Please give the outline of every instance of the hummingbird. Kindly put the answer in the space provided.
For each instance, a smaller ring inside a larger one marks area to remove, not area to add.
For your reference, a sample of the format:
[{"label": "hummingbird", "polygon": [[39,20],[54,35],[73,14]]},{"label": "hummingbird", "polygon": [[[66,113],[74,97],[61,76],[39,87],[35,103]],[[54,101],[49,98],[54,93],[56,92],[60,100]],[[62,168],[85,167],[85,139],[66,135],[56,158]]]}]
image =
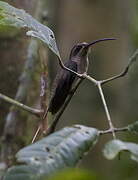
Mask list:
[{"label": "hummingbird", "polygon": [[[65,70],[60,67],[53,84],[53,90],[49,105],[47,112],[51,112],[52,114],[53,115],[57,113],[64,103],[66,99],[72,88],[72,86],[77,77],[77,76],[75,73]],[[65,66],[70,69],[80,74],[82,74],[87,73],[88,69],[89,62],[88,59],[88,52],[90,47],[95,44],[102,41],[113,40],[115,40],[115,38],[105,38],[103,39],[99,39],[89,43],[84,42],[82,43],[76,44],[71,50],[69,58],[65,63]],[[46,117],[47,113],[46,113],[44,118]]]},{"label": "hummingbird", "polygon": [[[37,135],[42,127],[44,133],[45,132],[46,132],[48,128],[46,117],[47,117],[48,112],[51,112],[53,116],[54,115],[58,112],[64,103],[72,88],[72,86],[76,79],[78,78],[76,74],[72,72],[66,70],[60,67],[60,68],[57,73],[56,77],[53,84],[53,90],[48,107],[43,116],[42,120],[43,120],[42,124],[40,124],[33,138],[32,143],[36,139]],[[100,41],[117,40],[114,38],[102,38],[104,39],[100,39],[90,42],[91,43],[82,42],[84,43],[79,43],[73,46],[70,53],[69,58],[65,63],[65,66],[73,71],[78,73],[81,74],[87,73],[89,64],[88,58],[88,54],[90,47],[97,43],[102,42]]]}]

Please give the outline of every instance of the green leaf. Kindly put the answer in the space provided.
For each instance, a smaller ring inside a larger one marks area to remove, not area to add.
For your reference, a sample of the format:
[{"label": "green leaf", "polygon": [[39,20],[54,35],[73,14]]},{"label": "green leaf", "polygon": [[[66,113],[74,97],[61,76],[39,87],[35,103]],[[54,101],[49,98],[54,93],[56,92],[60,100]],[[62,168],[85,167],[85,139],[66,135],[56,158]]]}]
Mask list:
[{"label": "green leaf", "polygon": [[135,122],[135,123],[128,125],[128,130],[131,132],[138,133],[138,121]]},{"label": "green leaf", "polygon": [[39,167],[35,166],[24,165],[20,165],[18,166],[14,166],[8,169],[8,170],[5,177],[4,176],[4,180],[38,180],[40,178],[40,174],[39,170],[40,171]]},{"label": "green leaf", "polygon": [[17,174],[24,179],[25,179],[26,175],[30,177],[28,179],[34,178],[39,179],[45,175],[48,175],[55,171],[69,167],[74,167],[84,155],[96,142],[98,138],[99,134],[97,130],[96,129],[83,126],[79,125],[78,125],[71,127],[67,127],[59,131],[54,133],[43,139],[37,142],[22,149],[16,154],[17,162],[27,164],[25,165],[21,165],[10,168],[7,174],[5,180],[9,179]]},{"label": "green leaf", "polygon": [[47,177],[42,179],[42,180],[96,180],[101,179],[103,178],[98,176],[100,175],[98,175],[94,172],[92,170],[90,171],[82,169],[77,169],[79,168],[74,169],[70,168],[72,169],[68,168],[70,169],[66,169],[60,172],[54,173],[54,175],[53,175],[49,178],[47,179]]},{"label": "green leaf", "polygon": [[103,152],[105,157],[110,160],[114,158],[122,151],[126,151],[130,152],[130,155],[131,159],[137,162],[138,162],[138,144],[128,142],[124,142],[119,140],[113,140],[111,141],[106,144]]},{"label": "green leaf", "polygon": [[26,33],[29,36],[31,36],[39,39],[48,45],[48,46],[60,59],[60,55],[57,47],[55,38],[54,34],[51,29],[44,25],[40,23],[36,20],[30,15],[23,10],[22,9],[18,9],[12,6],[5,2],[1,1],[0,2],[0,25],[17,27],[18,28],[24,28],[26,27],[30,29],[31,30]]}]

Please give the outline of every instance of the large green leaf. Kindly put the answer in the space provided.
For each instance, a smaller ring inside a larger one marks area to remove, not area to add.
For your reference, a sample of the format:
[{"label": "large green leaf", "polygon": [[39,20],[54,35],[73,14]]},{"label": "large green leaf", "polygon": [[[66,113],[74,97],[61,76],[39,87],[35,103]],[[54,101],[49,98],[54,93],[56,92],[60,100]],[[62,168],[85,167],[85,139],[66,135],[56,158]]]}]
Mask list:
[{"label": "large green leaf", "polygon": [[109,142],[108,142],[105,147],[103,153],[104,151],[104,156],[108,159],[110,160],[114,158],[122,151],[126,151],[130,152],[131,159],[138,162],[138,144],[128,142],[124,142],[119,140],[113,140]]},{"label": "large green leaf", "polygon": [[17,158],[17,162],[26,164],[27,165],[23,165],[15,166],[9,169],[6,175],[5,179],[8,180],[21,178],[24,179],[40,179],[42,176],[51,174],[51,173],[61,169],[63,169],[67,167],[74,167],[88,150],[95,144],[99,135],[98,131],[96,129],[78,125],[74,126],[65,128],[59,131],[54,133],[47,137],[35,143],[24,148],[18,152],[16,156]]},{"label": "large green leaf", "polygon": [[12,26],[20,28],[22,27],[24,28],[26,27],[30,29],[30,31],[26,31],[28,32],[26,34],[28,35],[39,39],[46,43],[51,50],[60,58],[59,52],[57,47],[55,38],[54,34],[51,29],[44,25],[40,23],[36,20],[30,15],[23,10],[22,9],[18,9],[12,6],[5,2],[1,1],[0,2],[0,25],[8,26]]}]

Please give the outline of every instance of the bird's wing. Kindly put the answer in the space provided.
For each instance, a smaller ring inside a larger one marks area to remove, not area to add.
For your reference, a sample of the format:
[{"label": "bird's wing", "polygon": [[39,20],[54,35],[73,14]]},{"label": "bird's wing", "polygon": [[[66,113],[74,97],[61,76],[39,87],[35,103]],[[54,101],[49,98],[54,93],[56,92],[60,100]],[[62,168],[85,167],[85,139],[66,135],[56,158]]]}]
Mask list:
[{"label": "bird's wing", "polygon": [[[60,69],[60,72],[58,72],[54,82],[53,90],[53,94],[52,94],[50,103],[49,107],[49,111],[53,113],[51,114],[55,114],[58,111],[65,101],[65,100],[68,95],[73,83],[75,79],[76,75],[66,70]],[[66,66],[67,67],[73,70],[73,71],[77,71],[77,64],[75,62],[71,61],[71,62],[68,63],[68,62],[65,64]]]}]

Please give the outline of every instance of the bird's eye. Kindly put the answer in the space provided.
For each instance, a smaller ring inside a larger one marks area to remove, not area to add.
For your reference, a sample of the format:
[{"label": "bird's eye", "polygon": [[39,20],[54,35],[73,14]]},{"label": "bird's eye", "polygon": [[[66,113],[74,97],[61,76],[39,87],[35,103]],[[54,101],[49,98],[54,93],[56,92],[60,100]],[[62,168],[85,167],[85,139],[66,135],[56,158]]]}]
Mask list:
[{"label": "bird's eye", "polygon": [[76,54],[77,53],[81,50],[82,46],[77,46],[75,50]]},{"label": "bird's eye", "polygon": [[75,45],[72,49],[70,55],[72,56],[76,56],[82,48],[82,45]]}]

